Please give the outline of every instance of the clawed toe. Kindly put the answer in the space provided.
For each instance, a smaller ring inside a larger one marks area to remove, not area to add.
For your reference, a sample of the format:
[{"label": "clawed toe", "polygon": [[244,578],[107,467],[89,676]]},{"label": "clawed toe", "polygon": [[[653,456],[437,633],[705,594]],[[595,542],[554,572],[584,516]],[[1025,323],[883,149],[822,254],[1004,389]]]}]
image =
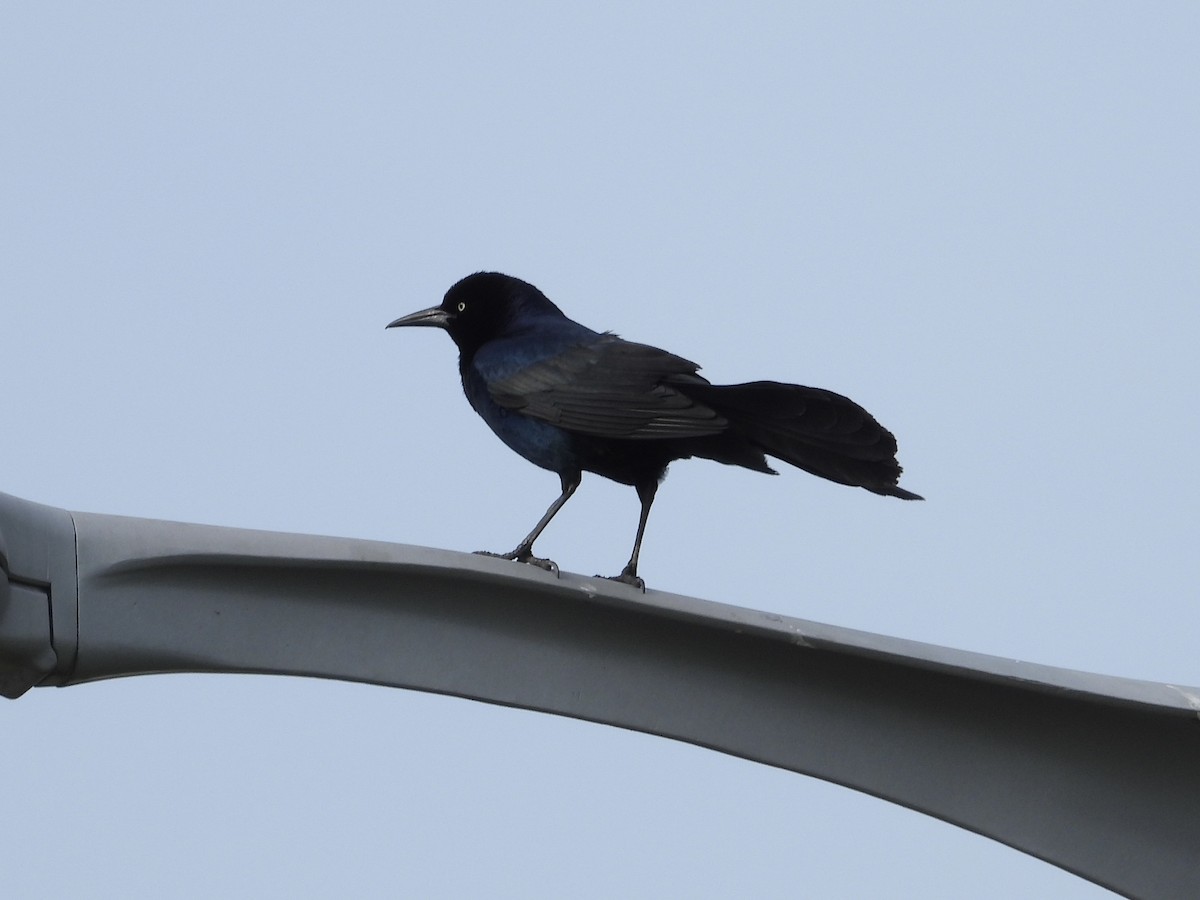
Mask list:
[{"label": "clawed toe", "polygon": [[511,554],[504,554],[483,550],[473,551],[473,555],[479,555],[493,558],[506,559],[514,559],[515,557]]},{"label": "clawed toe", "polygon": [[547,559],[530,556],[519,560],[520,561],[544,570],[553,574],[557,577],[561,574],[558,566],[554,561]]},{"label": "clawed toe", "polygon": [[621,574],[614,576],[605,576],[597,575],[595,577],[613,581],[625,584],[640,590],[645,593],[646,589],[644,580],[638,576],[623,570]]},{"label": "clawed toe", "polygon": [[475,555],[480,555],[495,558],[511,560],[530,565],[559,576],[559,568],[553,560],[535,557],[529,552],[518,549],[507,553],[497,553],[489,551],[475,551]]}]

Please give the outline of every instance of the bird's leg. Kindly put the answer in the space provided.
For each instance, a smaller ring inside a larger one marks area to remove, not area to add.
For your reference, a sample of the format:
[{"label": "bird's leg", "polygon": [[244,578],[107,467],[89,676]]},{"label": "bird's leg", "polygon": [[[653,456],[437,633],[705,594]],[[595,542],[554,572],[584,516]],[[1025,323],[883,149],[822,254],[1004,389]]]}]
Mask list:
[{"label": "bird's leg", "polygon": [[558,575],[558,565],[549,559],[537,558],[532,555],[532,545],[551,520],[577,489],[581,481],[581,471],[560,474],[562,492],[531,531],[512,552],[504,553],[495,553],[487,551],[475,551],[479,555],[514,560],[535,566]]},{"label": "bird's leg", "polygon": [[627,564],[619,575],[608,577],[608,579],[631,585],[645,592],[645,583],[637,574],[637,568],[640,550],[650,509],[658,487],[658,481],[656,479],[648,483],[639,483],[636,488],[641,505],[641,509],[635,542],[631,556]]}]

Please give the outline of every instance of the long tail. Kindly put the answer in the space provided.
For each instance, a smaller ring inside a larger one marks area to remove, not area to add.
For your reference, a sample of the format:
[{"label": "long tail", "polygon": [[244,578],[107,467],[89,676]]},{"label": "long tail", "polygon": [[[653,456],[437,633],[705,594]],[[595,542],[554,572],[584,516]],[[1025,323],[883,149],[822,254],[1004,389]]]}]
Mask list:
[{"label": "long tail", "polygon": [[715,385],[704,383],[672,383],[677,390],[720,413],[730,421],[731,428],[763,452],[823,478],[847,485],[862,487],[874,493],[910,500],[925,499],[896,485],[903,470],[896,459],[897,439],[862,407],[846,397],[823,389],[765,381],[734,385]]}]

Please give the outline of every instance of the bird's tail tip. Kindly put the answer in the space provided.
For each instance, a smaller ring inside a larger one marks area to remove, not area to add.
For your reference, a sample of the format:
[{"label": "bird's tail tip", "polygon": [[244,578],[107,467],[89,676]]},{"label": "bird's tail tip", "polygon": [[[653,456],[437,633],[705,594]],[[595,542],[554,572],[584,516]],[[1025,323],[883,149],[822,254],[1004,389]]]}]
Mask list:
[{"label": "bird's tail tip", "polygon": [[867,489],[875,493],[886,496],[892,496],[906,500],[924,501],[925,497],[895,485],[890,485],[883,488],[868,487]]}]

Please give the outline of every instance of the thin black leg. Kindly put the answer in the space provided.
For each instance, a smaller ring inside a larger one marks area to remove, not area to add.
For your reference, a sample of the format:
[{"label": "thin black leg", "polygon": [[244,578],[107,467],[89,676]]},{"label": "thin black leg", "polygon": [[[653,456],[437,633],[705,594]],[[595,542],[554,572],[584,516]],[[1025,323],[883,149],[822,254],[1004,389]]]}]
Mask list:
[{"label": "thin black leg", "polygon": [[581,471],[560,474],[561,494],[550,506],[532,530],[513,551],[506,553],[495,553],[487,551],[476,551],[481,555],[513,560],[529,564],[558,574],[558,565],[551,560],[534,557],[532,553],[532,545],[555,515],[573,494],[581,482]]},{"label": "thin black leg", "polygon": [[627,564],[619,575],[609,578],[630,585],[645,591],[645,583],[637,574],[637,569],[641,546],[651,506],[654,500],[658,486],[658,482],[657,479],[651,482],[638,484],[636,488],[641,505],[638,527],[632,554]]}]

